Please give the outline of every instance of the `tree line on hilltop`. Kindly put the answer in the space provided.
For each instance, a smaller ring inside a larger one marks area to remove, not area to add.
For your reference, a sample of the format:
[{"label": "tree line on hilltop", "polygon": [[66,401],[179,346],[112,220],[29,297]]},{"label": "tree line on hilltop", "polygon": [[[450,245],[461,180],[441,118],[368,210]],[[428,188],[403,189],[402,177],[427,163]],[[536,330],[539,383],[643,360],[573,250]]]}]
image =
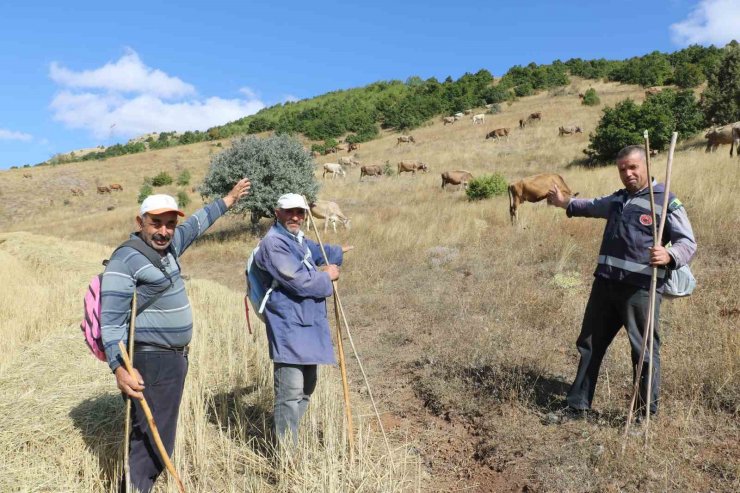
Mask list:
[{"label": "tree line on hilltop", "polygon": [[[551,90],[570,85],[570,76],[640,85],[644,87],[673,85],[679,88],[648,97],[642,106],[629,100],[618,103],[614,108],[606,108],[598,128],[592,133],[588,153],[593,161],[608,161],[623,142],[639,143],[644,127],[656,135],[655,148],[662,149],[673,130],[678,130],[682,138],[691,137],[703,127],[740,120],[740,46],[735,40],[723,48],[693,46],[668,54],[655,51],[643,56],[620,61],[603,59],[585,60],[578,58],[541,65],[512,66],[497,82],[487,69],[465,74],[456,80],[449,77],[442,81],[411,76],[404,82],[397,80],[375,82],[364,87],[334,91],[314,98],[278,104],[261,110],[255,114],[205,131],[189,131],[182,134],[163,132],[142,142],[119,144],[79,157],[64,156],[63,161],[93,160],[179,145],[271,131],[280,134],[302,134],[310,140],[325,142],[315,147],[329,146],[341,137],[348,143],[366,142],[377,137],[381,129],[406,131],[420,126],[432,118],[486,105],[495,105],[544,90]],[[698,102],[691,90],[705,82],[708,86]]]}]

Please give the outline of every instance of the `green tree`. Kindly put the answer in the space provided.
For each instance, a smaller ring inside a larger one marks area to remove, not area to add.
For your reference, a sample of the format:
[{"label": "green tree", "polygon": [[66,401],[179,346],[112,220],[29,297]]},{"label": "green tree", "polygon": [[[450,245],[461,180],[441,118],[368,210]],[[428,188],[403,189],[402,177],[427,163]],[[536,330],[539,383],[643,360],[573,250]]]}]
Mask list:
[{"label": "green tree", "polygon": [[583,101],[582,99],[582,104],[588,106],[595,106],[600,104],[600,100],[594,88],[589,88],[584,94]]},{"label": "green tree", "polygon": [[701,104],[707,124],[725,124],[740,120],[740,44],[734,41],[725,47],[725,53],[715,73],[709,76],[707,88],[702,95]]},{"label": "green tree", "polygon": [[218,198],[229,192],[237,181],[248,176],[253,184],[250,194],[236,204],[231,210],[235,213],[251,212],[251,220],[254,225],[263,217],[272,217],[278,197],[285,193],[297,193],[305,195],[309,201],[315,200],[319,187],[314,178],[314,160],[299,141],[287,135],[277,135],[262,139],[251,136],[234,140],[231,147],[214,156],[200,190],[204,198]]},{"label": "green tree", "polygon": [[692,63],[683,63],[677,66],[673,75],[673,82],[678,86],[682,88],[692,88],[699,85],[706,80],[704,73],[700,66]]}]

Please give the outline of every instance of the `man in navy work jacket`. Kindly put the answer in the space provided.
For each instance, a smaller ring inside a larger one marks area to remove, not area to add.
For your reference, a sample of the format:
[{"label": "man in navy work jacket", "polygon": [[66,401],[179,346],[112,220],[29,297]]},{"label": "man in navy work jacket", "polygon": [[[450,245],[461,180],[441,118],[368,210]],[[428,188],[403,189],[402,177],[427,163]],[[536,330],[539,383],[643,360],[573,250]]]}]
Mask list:
[{"label": "man in navy work jacket", "polygon": [[565,198],[556,186],[549,192],[548,199],[554,205],[565,208],[568,217],[586,217],[603,218],[607,220],[599,253],[594,282],[585,312],[581,331],[576,344],[581,357],[575,380],[567,395],[569,411],[582,417],[591,407],[601,363],[608,347],[622,326],[626,327],[631,348],[633,379],[640,378],[639,420],[646,412],[649,355],[647,347],[643,366],[638,377],[636,370],[642,347],[644,327],[647,323],[652,266],[657,266],[658,273],[654,325],[653,372],[650,403],[650,414],[657,414],[660,378],[660,337],[658,332],[659,310],[667,271],[687,265],[695,253],[696,245],[692,228],[682,203],[671,192],[667,211],[661,211],[665,189],[663,184],[654,184],[654,192],[657,227],[663,214],[667,213],[664,234],[657,245],[653,245],[652,222],[645,152],[643,146],[628,146],[618,152],[616,163],[624,188],[608,196],[592,199]]},{"label": "man in navy work jacket", "polygon": [[[179,209],[175,199],[168,195],[151,195],[142,202],[137,220],[139,232],[131,235],[131,239],[140,238],[160,259],[159,267],[154,265],[144,254],[129,246],[117,249],[111,257],[103,275],[101,290],[101,332],[108,362],[121,392],[133,398],[129,461],[131,483],[138,491],[149,492],[164,466],[159,457],[144,414],[138,399],[143,395],[151,408],[160,435],[169,456],[174,448],[177,420],[188,365],[187,352],[192,334],[193,322],[191,309],[177,260],[189,246],[242,197],[248,194],[251,182],[247,179],[241,179],[226,196],[200,209],[178,226],[178,218],[185,215]],[[117,342],[128,340],[128,326],[134,289],[137,293],[137,306],[146,308],[135,316],[134,376],[129,375],[123,364]]]},{"label": "man in navy work jacket", "polygon": [[264,315],[266,323],[270,357],[274,363],[274,388],[275,392],[274,413],[275,432],[279,443],[296,443],[299,423],[306,410],[317,382],[317,364],[336,364],[327,315],[326,298],[332,295],[332,281],[338,279],[344,253],[352,246],[324,245],[328,259],[327,265],[318,244],[305,237],[301,229],[309,207],[301,195],[290,193],[279,197],[275,210],[276,222],[262,240],[254,258],[255,265],[274,280],[265,305]]}]

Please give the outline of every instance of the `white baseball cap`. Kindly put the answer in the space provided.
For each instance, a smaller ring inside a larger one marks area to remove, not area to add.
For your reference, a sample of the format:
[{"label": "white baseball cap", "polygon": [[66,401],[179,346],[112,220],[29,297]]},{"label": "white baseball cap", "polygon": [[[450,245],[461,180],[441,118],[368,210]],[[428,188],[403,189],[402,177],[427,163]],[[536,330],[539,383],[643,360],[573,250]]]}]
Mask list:
[{"label": "white baseball cap", "polygon": [[149,214],[155,215],[173,211],[178,213],[179,216],[184,217],[185,215],[178,207],[176,200],[172,196],[164,194],[155,194],[147,197],[142,203],[140,209],[140,215]]},{"label": "white baseball cap", "polygon": [[300,208],[306,210],[310,209],[301,195],[293,193],[288,193],[279,197],[276,207],[279,209],[288,210],[286,209]]}]

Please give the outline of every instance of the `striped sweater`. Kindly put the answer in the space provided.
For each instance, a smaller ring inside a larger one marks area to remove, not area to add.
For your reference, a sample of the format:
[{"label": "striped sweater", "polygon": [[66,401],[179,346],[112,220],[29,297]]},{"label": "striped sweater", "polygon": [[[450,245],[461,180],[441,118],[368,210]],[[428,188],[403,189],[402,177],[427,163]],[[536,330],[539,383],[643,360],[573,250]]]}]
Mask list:
[{"label": "striped sweater", "polygon": [[[172,279],[172,284],[159,299],[135,318],[135,341],[173,347],[186,346],[191,341],[193,324],[192,312],[177,258],[227,210],[225,203],[220,199],[197,211],[175,229],[172,242],[162,262]],[[141,306],[149,299],[170,284],[165,275],[143,255],[130,247],[122,247],[113,254],[103,274],[101,289],[101,332],[108,363],[113,371],[122,364],[118,341],[127,342],[133,292],[137,290],[137,305]]]}]

